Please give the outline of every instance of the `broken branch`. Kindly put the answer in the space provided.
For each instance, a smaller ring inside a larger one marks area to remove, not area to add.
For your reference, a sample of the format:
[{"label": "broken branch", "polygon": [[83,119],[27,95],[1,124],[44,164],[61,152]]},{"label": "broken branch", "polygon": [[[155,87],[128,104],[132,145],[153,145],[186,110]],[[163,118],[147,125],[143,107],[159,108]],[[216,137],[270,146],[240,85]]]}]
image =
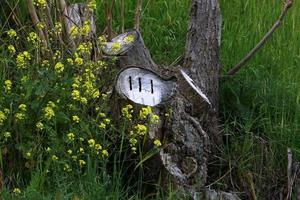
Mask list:
[{"label": "broken branch", "polygon": [[261,40],[243,59],[230,70],[227,74],[228,76],[232,76],[236,74],[241,68],[244,65],[253,57],[258,50],[260,50],[267,41],[278,28],[281,24],[289,9],[292,7],[294,0],[286,0],[285,4],[282,10],[281,14],[278,19],[272,27]]},{"label": "broken branch", "polygon": [[140,20],[142,8],[142,0],[137,0],[137,3],[135,17],[135,28],[136,30],[140,30]]}]

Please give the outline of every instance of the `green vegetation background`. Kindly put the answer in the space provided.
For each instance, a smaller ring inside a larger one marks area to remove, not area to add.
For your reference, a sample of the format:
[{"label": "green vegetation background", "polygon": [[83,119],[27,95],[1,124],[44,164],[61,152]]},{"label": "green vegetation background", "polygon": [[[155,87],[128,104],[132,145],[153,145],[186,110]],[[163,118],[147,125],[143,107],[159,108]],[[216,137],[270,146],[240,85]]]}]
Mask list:
[{"label": "green vegetation background", "polygon": [[[275,33],[264,48],[234,77],[230,79],[220,79],[221,87],[220,91],[221,97],[220,113],[222,128],[224,136],[224,145],[218,159],[213,159],[211,166],[213,170],[211,182],[227,174],[212,186],[226,190],[247,191],[249,187],[249,177],[253,178],[254,187],[259,199],[266,199],[280,192],[286,181],[286,147],[291,147],[295,156],[295,160],[300,160],[300,3],[297,2],[288,14],[279,30]],[[223,19],[221,59],[223,75],[235,64],[254,46],[273,24],[279,15],[282,5],[282,1],[274,0],[263,1],[259,0],[220,0]],[[183,54],[187,29],[189,5],[189,0],[145,0],[142,15],[142,30],[146,45],[148,46],[156,62],[160,64],[169,65]],[[108,195],[97,185],[83,184],[73,191],[86,191],[86,199],[105,199],[104,195]],[[134,1],[126,1],[126,28],[132,28],[134,15]],[[100,29],[104,27],[102,0],[98,0],[97,23]],[[67,183],[63,183],[59,188],[58,199],[70,199],[73,194],[64,194]],[[124,188],[120,184],[114,194],[110,194],[110,199],[118,199],[127,195],[122,194]],[[116,9],[115,14],[114,29],[118,30],[119,14]],[[20,5],[21,10],[25,9],[25,5]],[[29,199],[41,198],[37,196]]]}]

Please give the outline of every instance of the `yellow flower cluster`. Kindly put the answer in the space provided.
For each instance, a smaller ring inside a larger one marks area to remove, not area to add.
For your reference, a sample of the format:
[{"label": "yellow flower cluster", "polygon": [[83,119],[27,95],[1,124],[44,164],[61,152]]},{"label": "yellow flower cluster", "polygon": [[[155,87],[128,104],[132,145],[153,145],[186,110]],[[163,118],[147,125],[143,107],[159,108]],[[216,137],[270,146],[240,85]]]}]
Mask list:
[{"label": "yellow flower cluster", "polygon": [[0,125],[3,125],[4,122],[7,118],[6,114],[2,111],[0,111]]},{"label": "yellow flower cluster", "polygon": [[57,34],[61,34],[62,32],[62,23],[58,22],[56,22],[54,28],[55,30],[53,31]]},{"label": "yellow flower cluster", "polygon": [[37,29],[44,29],[45,27],[45,23],[44,22],[40,22],[36,25]]},{"label": "yellow flower cluster", "polygon": [[92,47],[92,43],[91,42],[88,42],[80,44],[77,48],[77,53],[82,56],[83,55],[89,55],[91,51]]},{"label": "yellow flower cluster", "polygon": [[73,117],[72,115],[72,119],[75,123],[79,123],[80,122],[80,118],[76,115],[74,115]]},{"label": "yellow flower cluster", "polygon": [[9,132],[4,132],[3,134],[6,139],[10,138],[11,137],[11,133]]},{"label": "yellow flower cluster", "polygon": [[89,36],[89,35],[91,31],[91,25],[90,21],[85,21],[81,29],[81,35],[86,37]]},{"label": "yellow flower cluster", "polygon": [[4,85],[5,92],[10,92],[11,90],[12,84],[11,80],[5,80]]},{"label": "yellow flower cluster", "polygon": [[97,7],[96,0],[90,0],[88,3],[87,7],[91,10],[95,10]]},{"label": "yellow flower cluster", "polygon": [[75,38],[79,36],[79,28],[75,25],[71,27],[70,30],[70,36],[73,38]]},{"label": "yellow flower cluster", "polygon": [[38,35],[34,32],[30,32],[28,38],[27,36],[27,41],[31,43],[34,47],[38,47],[41,41]]},{"label": "yellow flower cluster", "polygon": [[86,162],[85,161],[81,159],[80,161],[79,159],[79,165],[81,168],[85,166],[86,164]]},{"label": "yellow flower cluster", "polygon": [[43,60],[41,65],[43,66],[41,67],[49,67],[50,65],[50,64],[49,60]]},{"label": "yellow flower cluster", "polygon": [[15,117],[17,121],[21,121],[25,119],[26,117],[27,106],[24,104],[20,104],[18,108],[19,108],[20,112],[16,113],[15,116]]},{"label": "yellow flower cluster", "polygon": [[46,8],[46,0],[34,0],[34,5],[36,5],[36,6],[41,8],[44,9]]},{"label": "yellow flower cluster", "polygon": [[50,158],[54,161],[57,161],[59,158],[55,155],[54,155]]},{"label": "yellow flower cluster", "polygon": [[44,112],[44,116],[47,120],[51,120],[55,115],[54,108],[57,106],[51,101],[49,101],[47,105],[43,110]]},{"label": "yellow flower cluster", "polygon": [[73,171],[72,170],[70,166],[68,164],[64,164],[64,169],[63,167],[64,171],[69,172]]},{"label": "yellow flower cluster", "polygon": [[133,119],[132,118],[133,108],[133,106],[129,104],[123,108],[122,109],[121,111],[123,116],[124,117],[129,120]]},{"label": "yellow flower cluster", "polygon": [[31,59],[31,57],[29,53],[30,52],[25,51],[19,54],[18,55],[16,59],[17,67],[20,68],[25,69],[28,64],[28,63]]},{"label": "yellow flower cluster", "polygon": [[56,63],[55,67],[55,71],[59,74],[61,74],[64,70],[64,64],[60,62],[59,62],[57,63]]},{"label": "yellow flower cluster", "polygon": [[14,46],[13,45],[9,45],[7,48],[10,54],[14,55],[16,52],[16,50]]},{"label": "yellow flower cluster", "polygon": [[122,47],[120,42],[116,42],[112,43],[112,51],[114,52],[118,52],[121,48]]},{"label": "yellow flower cluster", "polygon": [[68,133],[67,136],[70,141],[74,141],[75,140],[75,136],[74,133]]},{"label": "yellow flower cluster", "polygon": [[13,193],[17,194],[21,194],[21,190],[18,188],[14,188],[13,191]]},{"label": "yellow flower cluster", "polygon": [[42,130],[44,129],[44,124],[41,122],[37,122],[36,124],[36,128],[41,131]]},{"label": "yellow flower cluster", "polygon": [[129,35],[124,38],[124,42],[128,44],[128,43],[132,43],[135,39],[135,36],[130,34],[131,35]]},{"label": "yellow flower cluster", "polygon": [[154,142],[153,142],[156,147],[161,147],[162,145],[160,140],[159,139],[155,139]]},{"label": "yellow flower cluster", "polygon": [[140,110],[139,117],[142,119],[146,119],[150,113],[151,115],[152,113],[152,108],[150,106],[146,106],[148,107],[145,107]]},{"label": "yellow flower cluster", "polygon": [[146,126],[141,124],[137,124],[135,127],[136,133],[141,136],[144,136],[147,132],[147,127]]},{"label": "yellow flower cluster", "polygon": [[7,35],[11,38],[13,38],[17,37],[17,34],[15,30],[14,29],[10,29],[7,33]]}]

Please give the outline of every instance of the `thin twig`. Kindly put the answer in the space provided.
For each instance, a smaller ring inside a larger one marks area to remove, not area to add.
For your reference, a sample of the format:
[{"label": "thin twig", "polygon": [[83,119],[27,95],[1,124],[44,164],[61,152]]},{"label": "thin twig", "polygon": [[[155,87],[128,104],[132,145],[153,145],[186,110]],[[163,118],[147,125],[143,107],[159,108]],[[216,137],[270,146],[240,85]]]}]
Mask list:
[{"label": "thin twig", "polygon": [[244,58],[227,73],[227,76],[232,76],[236,74],[241,68],[243,66],[253,57],[258,50],[260,50],[267,41],[278,28],[281,24],[289,9],[292,7],[294,0],[286,0],[284,7],[278,19],[272,27],[261,40]]},{"label": "thin twig", "polygon": [[71,27],[69,27],[68,20],[68,10],[67,5],[65,1],[66,0],[59,0],[61,12],[62,12],[64,24],[65,25],[65,29],[66,33],[68,36],[71,44],[70,44],[72,49],[75,50],[76,46],[75,45],[75,41],[72,39],[71,34],[71,30],[70,32]]},{"label": "thin twig", "polygon": [[135,15],[135,29],[139,31],[140,29],[140,22],[142,7],[142,0],[137,0],[136,10]]},{"label": "thin twig", "polygon": [[120,13],[121,17],[121,31],[120,29],[121,33],[124,33],[125,29],[124,31],[125,27],[125,4],[124,0],[121,0],[121,15]]},{"label": "thin twig", "polygon": [[287,181],[288,187],[288,192],[286,198],[286,200],[290,200],[291,199],[292,191],[293,184],[292,179],[292,174],[293,168],[292,170],[293,163],[292,156],[292,152],[290,148],[288,148],[287,151],[287,156],[288,162],[287,169],[287,173],[288,183]]},{"label": "thin twig", "polygon": [[[27,0],[29,13],[31,17],[33,23],[36,27],[40,22],[40,21],[37,14],[36,10],[33,3],[33,0]],[[48,45],[46,41],[46,38],[43,31],[41,29],[37,28],[39,36],[43,44],[45,49],[48,49]]]}]

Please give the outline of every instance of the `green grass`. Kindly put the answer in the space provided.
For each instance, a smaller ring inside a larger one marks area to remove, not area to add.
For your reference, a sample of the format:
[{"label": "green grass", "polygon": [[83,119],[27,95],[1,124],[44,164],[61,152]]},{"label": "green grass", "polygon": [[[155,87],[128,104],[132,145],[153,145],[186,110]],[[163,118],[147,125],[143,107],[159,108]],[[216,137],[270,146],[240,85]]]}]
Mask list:
[{"label": "green grass", "polygon": [[[257,53],[253,59],[232,79],[221,79],[220,100],[220,115],[224,137],[224,147],[218,158],[210,167],[215,170],[211,173],[210,183],[221,178],[211,187],[220,188],[224,190],[247,191],[241,195],[247,197],[251,183],[249,179],[249,173],[253,178],[254,189],[259,199],[272,199],[277,196],[286,183],[286,149],[291,146],[296,160],[300,160],[300,23],[300,3],[296,1],[295,5],[287,15],[283,24],[267,43],[265,47]],[[257,0],[221,0],[221,7],[223,18],[222,47],[221,52],[222,69],[223,75],[246,54],[254,46],[273,24],[279,15],[282,3],[274,0],[265,1]],[[145,42],[157,63],[165,65],[171,64],[178,56],[183,55],[187,30],[189,0],[145,0],[142,16],[142,31]],[[118,199],[122,197],[129,199],[142,199],[141,193],[131,194],[129,188],[123,187],[119,173],[120,169],[116,168],[112,185],[109,189],[102,187],[103,181],[97,181],[91,177],[96,176],[91,169],[91,175],[82,180],[67,182],[62,179],[57,181],[63,185],[55,186],[57,199],[69,199],[74,196],[74,191],[84,194],[85,199],[105,199],[99,196],[107,196],[111,199]],[[126,1],[126,29],[131,29],[133,25],[135,1]],[[104,27],[102,4],[103,0],[98,0],[97,23],[100,32]],[[52,194],[40,194],[30,187],[26,193],[37,199],[41,195],[48,199],[54,198]],[[115,9],[114,31],[119,30],[119,11]],[[169,194],[157,194],[156,199],[174,199],[172,190]],[[116,7],[119,8],[119,0]]]}]

